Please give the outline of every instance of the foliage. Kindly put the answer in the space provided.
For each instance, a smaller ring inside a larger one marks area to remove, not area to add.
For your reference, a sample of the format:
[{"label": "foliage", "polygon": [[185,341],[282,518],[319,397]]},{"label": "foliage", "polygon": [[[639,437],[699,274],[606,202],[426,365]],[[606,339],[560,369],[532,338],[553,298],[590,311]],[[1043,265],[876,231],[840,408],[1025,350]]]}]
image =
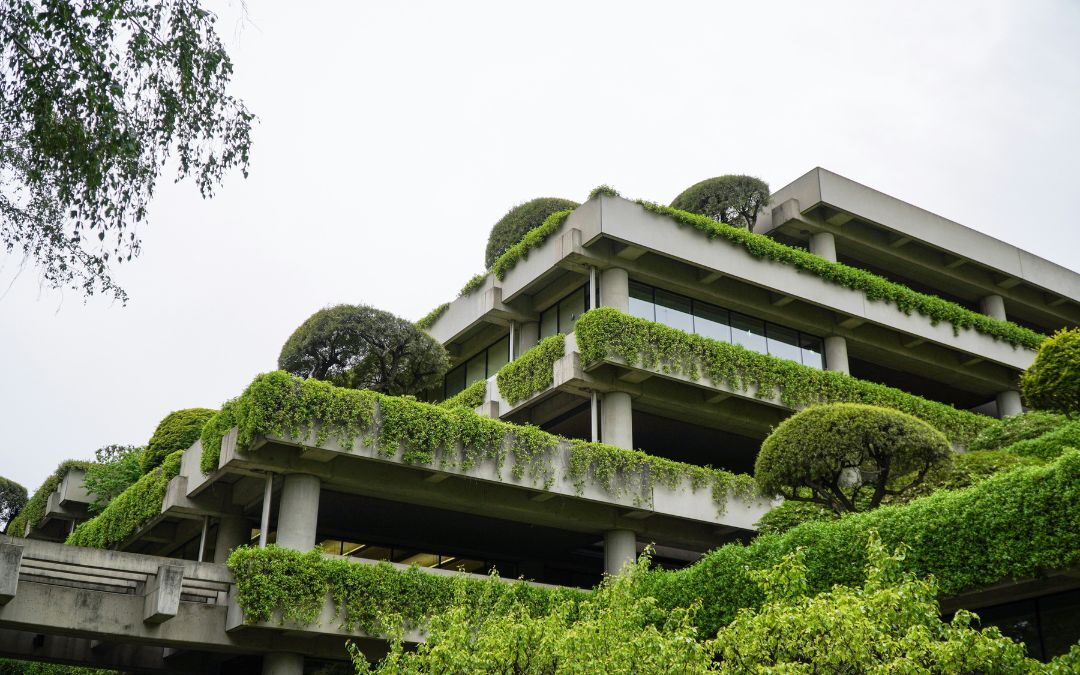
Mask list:
[{"label": "foliage", "polygon": [[470,278],[462,288],[459,293],[459,297],[462,297],[470,295],[482,287],[487,278],[487,273],[480,273]]},{"label": "foliage", "polygon": [[422,330],[429,330],[440,317],[446,312],[449,307],[449,303],[444,303],[436,307],[423,317],[415,322],[415,325]]},{"label": "foliage", "polygon": [[838,513],[862,510],[861,496],[864,489],[869,491],[867,509],[877,508],[886,496],[901,496],[920,483],[932,468],[948,462],[951,449],[946,437],[926,422],[896,410],[860,404],[839,403],[809,407],[784,420],[764,441],[755,463],[755,479],[762,494],[783,496],[785,500],[817,503]]},{"label": "foliage", "polygon": [[123,301],[128,296],[110,277],[109,263],[129,260],[141,251],[136,227],[146,219],[148,203],[166,163],[176,163],[178,180],[192,176],[204,197],[210,197],[228,170],[239,166],[246,176],[253,116],[227,90],[232,74],[232,64],[215,30],[215,16],[194,0],[106,0],[78,3],[13,0],[0,7],[0,217],[0,240],[8,252],[16,251],[39,264],[43,282],[52,288],[71,287],[89,296],[99,290]]},{"label": "foliage", "polygon": [[997,320],[935,296],[919,292],[866,271],[839,263],[828,261],[800,248],[785,245],[766,236],[717,222],[707,217],[644,201],[639,201],[645,209],[670,218],[680,225],[690,227],[703,233],[709,239],[722,239],[745,250],[751,255],[788,265],[815,275],[831,283],[861,292],[871,301],[889,302],[906,314],[916,312],[930,319],[933,324],[949,322],[957,335],[963,328],[971,328],[978,332],[1007,342],[1015,346],[1037,349],[1046,336],[1013,323]]},{"label": "foliage", "polygon": [[341,628],[350,631],[361,631],[370,635],[396,635],[422,625],[428,617],[442,613],[457,598],[466,598],[473,612],[482,615],[498,605],[508,603],[528,607],[530,612],[542,616],[559,602],[577,600],[584,592],[564,588],[540,587],[521,582],[503,582],[495,577],[487,579],[432,574],[413,567],[403,569],[385,562],[376,564],[342,558],[323,557],[318,550],[303,553],[271,545],[265,548],[240,547],[231,554],[226,564],[236,577],[236,597],[248,624],[275,620],[310,625],[316,621],[329,595],[333,602]]},{"label": "foliage", "polygon": [[72,666],[41,662],[26,661],[11,659],[0,659],[0,675],[112,675],[120,671]]},{"label": "foliage", "polygon": [[142,474],[162,464],[165,458],[174,452],[188,449],[200,436],[203,427],[216,410],[203,408],[191,408],[172,412],[161,421],[150,439],[143,457]]},{"label": "foliage", "polygon": [[841,515],[822,505],[805,501],[786,501],[770,510],[754,525],[760,534],[780,534],[804,523],[826,520],[835,520]]},{"label": "foliage", "polygon": [[490,269],[502,254],[524,238],[526,234],[542,225],[553,213],[575,209],[579,204],[573,201],[557,198],[538,198],[513,207],[492,227],[485,252],[485,266]]},{"label": "foliage", "polygon": [[685,607],[702,602],[698,623],[707,635],[732,621],[739,608],[760,606],[764,598],[749,572],[767,569],[800,547],[805,547],[808,592],[823,592],[837,584],[857,586],[864,582],[865,543],[871,531],[877,531],[888,548],[906,543],[911,547],[903,562],[904,569],[921,577],[934,575],[944,596],[1004,580],[1035,576],[1045,569],[1065,569],[1080,562],[1080,451],[1070,450],[1047,466],[1021,467],[992,477],[964,490],[942,491],[904,505],[894,505],[829,521],[805,523],[781,535],[761,535],[747,545],[729,544],[708,553],[701,561],[681,571],[653,575],[651,591],[664,607]]},{"label": "foliage", "polygon": [[1064,414],[1070,418],[1080,412],[1080,328],[1061,329],[1040,345],[1033,363],[1021,376],[1020,385],[1025,403],[1034,408]]},{"label": "foliage", "polygon": [[100,512],[110,501],[137,481],[143,473],[142,468],[144,448],[132,446],[110,445],[98,449],[95,453],[95,462],[87,466],[84,483],[87,492],[93,496],[94,500],[89,506],[90,511],[94,513]]},{"label": "foliage", "polygon": [[521,260],[526,259],[530,251],[538,247],[542,244],[562,226],[571,212],[570,209],[553,213],[537,227],[527,232],[520,240],[509,247],[496,259],[491,268],[497,279],[501,280],[505,279],[507,273],[517,265]]},{"label": "foliage", "polygon": [[514,405],[551,386],[554,379],[553,367],[555,362],[565,355],[565,337],[562,333],[546,337],[520,357],[503,366],[496,375],[496,380],[500,393],[510,404]]},{"label": "foliage", "polygon": [[100,514],[78,525],[64,543],[71,545],[98,548],[109,548],[122,542],[160,513],[169,481],[179,473],[183,450],[178,450],[168,456],[159,467],[152,469],[127,489],[110,501]]},{"label": "foliage", "polygon": [[1036,438],[1046,433],[1057,429],[1066,423],[1066,417],[1056,414],[1037,411],[1031,411],[1025,413],[1004,418],[1000,420],[998,424],[984,428],[969,445],[968,450],[994,450],[1006,447],[1019,441]]},{"label": "foliage", "polygon": [[440,407],[449,408],[453,408],[458,407],[470,410],[474,410],[485,402],[487,380],[478,380],[457,394],[446,399],[438,404]]},{"label": "foliage", "polygon": [[823,371],[791,361],[763,354],[735,345],[678,330],[658,323],[630,316],[608,307],[601,307],[585,313],[576,323],[575,332],[583,363],[587,364],[613,357],[632,365],[683,375],[695,380],[705,376],[712,384],[740,392],[753,392],[758,399],[778,395],[782,403],[793,408],[822,403],[860,403],[891,408],[921,419],[944,433],[954,443],[965,446],[983,429],[997,424],[997,420],[932,401],[880,384],[860,380],[836,371]]},{"label": "foliage", "polygon": [[770,190],[767,183],[758,178],[744,175],[724,175],[699,182],[688,188],[674,199],[670,207],[707,217],[715,221],[752,230],[759,210],[768,205],[770,198]]},{"label": "foliage", "polygon": [[444,347],[415,325],[388,312],[364,305],[338,305],[320,310],[307,319],[289,338],[282,348],[278,363],[279,367],[298,376],[330,381],[340,386],[378,391],[391,394],[415,394],[440,383],[449,365],[449,360]]},{"label": "foliage", "polygon": [[[484,461],[492,462],[500,474],[508,459],[513,479],[549,489],[555,479],[555,459],[566,458],[567,477],[581,492],[588,481],[616,495],[632,494],[636,503],[651,504],[653,483],[675,488],[688,483],[691,490],[709,487],[719,510],[725,506],[729,495],[748,496],[753,492],[753,480],[747,476],[737,476],[721,470],[690,465],[630,450],[579,441],[571,442],[531,426],[515,425],[478,415],[463,407],[447,408],[403,398],[339,388],[323,382],[297,379],[281,371],[259,375],[241,396],[225,404],[203,429],[201,469],[208,473],[218,467],[222,438],[236,426],[238,448],[245,451],[260,435],[289,438],[318,446],[331,439],[350,451],[358,438],[388,459],[398,459],[406,463],[469,470]],[[315,438],[307,437],[314,427]]]},{"label": "foliage", "polygon": [[1046,461],[1059,457],[1066,448],[1080,448],[1080,420],[1076,420],[1035,438],[1020,440],[1006,447],[1005,451],[1017,456],[1033,458]]},{"label": "foliage", "polygon": [[32,528],[37,527],[44,517],[46,511],[48,498],[59,486],[64,477],[71,470],[86,470],[90,463],[85,461],[73,460],[65,460],[57,468],[42,484],[26,503],[19,513],[9,521],[5,531],[10,535],[22,537],[28,525]]},{"label": "foliage", "polygon": [[[28,495],[26,488],[14,481],[0,475],[0,524],[5,525],[18,515],[27,503]],[[21,532],[16,534],[21,537]]]},{"label": "foliage", "polygon": [[591,200],[600,196],[617,197],[621,196],[619,192],[613,187],[606,184],[601,184],[589,192],[588,199]]}]

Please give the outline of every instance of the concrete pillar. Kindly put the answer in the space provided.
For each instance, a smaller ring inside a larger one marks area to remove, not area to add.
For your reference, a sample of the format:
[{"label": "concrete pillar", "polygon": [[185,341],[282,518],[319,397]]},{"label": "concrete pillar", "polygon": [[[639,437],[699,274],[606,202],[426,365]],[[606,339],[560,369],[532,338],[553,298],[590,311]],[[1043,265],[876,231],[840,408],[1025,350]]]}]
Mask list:
[{"label": "concrete pillar", "polygon": [[303,675],[304,669],[304,658],[302,654],[272,652],[263,655],[262,675]]},{"label": "concrete pillar", "polygon": [[278,512],[276,544],[282,547],[307,552],[315,546],[320,490],[320,478],[306,474],[286,474],[283,481]]},{"label": "concrete pillar", "polygon": [[213,563],[224,563],[235,548],[249,543],[251,536],[251,524],[246,518],[238,516],[225,516],[219,521],[215,545]]},{"label": "concrete pillar", "polygon": [[1015,390],[1007,390],[998,394],[996,398],[998,413],[998,417],[1003,418],[1018,415],[1023,412],[1021,397],[1019,392]]},{"label": "concrete pillar", "polygon": [[629,311],[629,282],[627,270],[619,268],[610,268],[602,271],[600,282],[600,306],[612,307],[625,313]]},{"label": "concrete pillar", "polygon": [[632,408],[631,398],[629,394],[624,392],[609,392],[604,395],[601,410],[601,420],[602,442],[614,446],[627,449],[634,449],[633,441]]},{"label": "concrete pillar", "polygon": [[604,552],[605,572],[612,575],[620,573],[625,565],[634,563],[637,557],[636,536],[632,530],[616,529],[604,533]]},{"label": "concrete pillar", "polygon": [[826,370],[842,372],[846,374],[850,374],[846,338],[839,336],[829,336],[824,339],[825,363]]},{"label": "concrete pillar", "polygon": [[1007,318],[1005,308],[1004,299],[999,295],[989,295],[979,299],[979,304],[980,312],[995,319],[1005,321]]},{"label": "concrete pillar", "polygon": [[529,322],[521,322],[518,326],[516,332],[517,346],[514,352],[515,358],[519,357],[536,345],[539,339],[539,322],[531,321]]},{"label": "concrete pillar", "polygon": [[837,261],[835,242],[835,238],[833,234],[829,232],[819,232],[811,235],[809,241],[809,248],[810,252],[820,257],[833,262]]}]

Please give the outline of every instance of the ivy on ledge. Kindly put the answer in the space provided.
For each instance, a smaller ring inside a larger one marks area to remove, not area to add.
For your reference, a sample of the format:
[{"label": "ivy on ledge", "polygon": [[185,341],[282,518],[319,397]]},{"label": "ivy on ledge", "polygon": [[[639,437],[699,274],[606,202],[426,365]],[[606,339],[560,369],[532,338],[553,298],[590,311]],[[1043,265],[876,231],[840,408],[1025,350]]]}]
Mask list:
[{"label": "ivy on ledge", "polygon": [[65,460],[57,468],[42,484],[26,503],[17,515],[7,524],[5,532],[11,536],[23,537],[28,524],[32,530],[37,527],[45,516],[49,496],[57,489],[65,476],[72,470],[86,470],[91,463],[86,461],[74,460]]},{"label": "ivy on ledge", "polygon": [[848,402],[883,406],[899,410],[920,418],[939,429],[956,445],[966,446],[983,430],[998,423],[997,419],[961,410],[883,385],[862,380],[838,372],[820,370],[791,361],[759,353],[740,346],[715,340],[621,313],[613,308],[601,307],[585,313],[576,324],[575,333],[583,364],[591,364],[614,356],[629,365],[682,375],[697,381],[703,376],[715,385],[743,392],[755,389],[754,395],[760,399],[777,395],[784,404],[793,408],[814,404]]},{"label": "ivy on ledge", "polygon": [[914,311],[930,319],[934,325],[944,321],[953,325],[954,334],[965,328],[971,328],[982,334],[1022,347],[1034,350],[1046,339],[1045,335],[1010,322],[994,319],[933,295],[922,293],[869,272],[840,263],[828,261],[803,249],[783,244],[767,236],[718,222],[710,218],[646,201],[637,201],[648,211],[671,218],[677,223],[700,231],[710,239],[722,239],[743,249],[754,256],[793,266],[835,284],[864,293],[868,299],[890,302],[907,315]]},{"label": "ivy on ledge", "polygon": [[459,297],[470,295],[483,286],[484,283],[487,277],[487,273],[482,273],[474,276],[468,280],[459,293]]},{"label": "ivy on ledge", "polygon": [[503,366],[496,375],[496,380],[500,393],[510,404],[514,405],[551,386],[554,380],[553,366],[556,361],[565,355],[565,336],[561,333],[545,338],[521,356]]},{"label": "ivy on ledge", "polygon": [[486,380],[481,379],[473,383],[460,392],[438,403],[439,407],[450,408],[464,408],[470,410],[474,410],[484,403],[486,392]]},{"label": "ivy on ledge", "polygon": [[629,496],[637,506],[651,506],[654,484],[677,490],[687,484],[694,491],[709,486],[718,512],[722,512],[730,495],[750,499],[755,491],[753,478],[604,445],[564,439],[528,425],[515,425],[478,415],[465,407],[444,407],[367,391],[340,388],[321,381],[300,379],[281,371],[259,375],[242,395],[226,403],[204,428],[201,439],[202,449],[201,468],[206,474],[218,468],[222,438],[231,429],[237,427],[237,448],[246,449],[259,437],[268,435],[309,442],[308,435],[314,429],[316,446],[332,439],[349,451],[358,437],[385,458],[443,469],[468,470],[487,460],[493,463],[500,477],[509,460],[511,477],[547,489],[556,481],[556,458],[565,457],[565,479],[572,482],[580,494],[588,484],[599,486],[614,498]]},{"label": "ivy on ledge", "polygon": [[443,303],[432,310],[423,317],[415,322],[415,325],[422,330],[429,330],[439,318],[448,310],[450,303]]}]

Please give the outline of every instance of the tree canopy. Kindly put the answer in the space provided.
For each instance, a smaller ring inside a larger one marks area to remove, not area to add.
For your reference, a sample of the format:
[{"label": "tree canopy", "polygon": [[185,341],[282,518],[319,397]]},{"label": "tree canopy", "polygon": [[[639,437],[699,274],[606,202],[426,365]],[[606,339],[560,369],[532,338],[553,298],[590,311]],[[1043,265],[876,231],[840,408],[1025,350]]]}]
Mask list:
[{"label": "tree canopy", "polygon": [[1042,343],[1032,364],[1021,376],[1020,382],[1023,398],[1030,407],[1063,414],[1071,418],[1080,412],[1080,329],[1073,328],[1059,331]]},{"label": "tree canopy", "polygon": [[88,296],[101,292],[126,301],[126,293],[112,281],[110,264],[131,260],[141,249],[135,226],[146,220],[149,201],[167,161],[176,163],[178,180],[193,177],[203,197],[210,197],[226,172],[238,166],[246,176],[253,115],[227,91],[234,68],[215,30],[215,16],[194,0],[103,0],[77,3],[45,0],[10,0],[0,5],[0,241],[8,253],[20,254],[38,267],[44,284],[54,288],[71,287]]},{"label": "tree canopy", "polygon": [[144,474],[161,464],[167,456],[178,450],[186,450],[198,439],[205,424],[217,411],[204,408],[191,408],[172,412],[161,421],[148,443],[142,459],[141,473]]},{"label": "tree canopy", "polygon": [[415,394],[440,383],[449,365],[449,359],[443,346],[412,323],[388,312],[364,305],[338,305],[317,311],[297,328],[283,346],[278,361],[278,367],[297,376],[329,381],[339,386],[372,390],[392,395]]},{"label": "tree canopy", "polygon": [[0,476],[0,524],[5,526],[9,522],[21,511],[26,504],[28,499],[28,493],[25,487],[18,483],[4,477]]},{"label": "tree canopy", "polygon": [[490,268],[502,253],[515,244],[523,239],[528,232],[540,226],[554,212],[576,209],[580,205],[570,200],[558,198],[536,198],[512,208],[492,227],[485,252],[485,267]]},{"label": "tree canopy", "polygon": [[892,409],[860,404],[842,403],[810,407],[795,414],[780,424],[764,442],[755,464],[755,478],[762,493],[782,496],[787,500],[811,502],[825,506],[839,513],[877,507],[887,495],[902,495],[924,480],[930,469],[949,461],[951,446],[943,434],[927,423],[913,416]]},{"label": "tree canopy", "polygon": [[717,221],[752,230],[759,210],[768,204],[770,199],[770,190],[767,183],[758,178],[745,175],[725,175],[704,180],[686,189],[673,200],[670,207],[709,217]]},{"label": "tree canopy", "polygon": [[102,511],[109,502],[136,482],[143,473],[141,469],[144,455],[144,448],[132,446],[116,445],[107,445],[95,451],[95,462],[87,465],[84,481],[85,488],[95,499],[90,505],[90,510],[95,513]]}]

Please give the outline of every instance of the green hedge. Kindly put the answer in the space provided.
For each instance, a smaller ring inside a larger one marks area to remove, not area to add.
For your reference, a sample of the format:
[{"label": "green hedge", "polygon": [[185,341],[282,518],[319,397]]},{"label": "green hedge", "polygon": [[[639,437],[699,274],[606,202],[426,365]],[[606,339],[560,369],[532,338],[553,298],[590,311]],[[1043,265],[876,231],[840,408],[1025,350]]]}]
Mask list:
[{"label": "green hedge", "polygon": [[305,553],[269,546],[263,549],[242,547],[232,553],[226,564],[236,576],[237,602],[243,610],[245,623],[271,622],[280,611],[280,620],[309,625],[315,622],[329,594],[335,606],[340,627],[349,631],[359,630],[370,635],[393,634],[421,626],[427,618],[446,609],[462,598],[479,613],[483,614],[514,605],[527,608],[534,616],[543,615],[562,602],[583,598],[585,591],[555,587],[539,587],[520,581],[503,582],[496,577],[480,579],[457,575],[441,575],[423,571],[416,567],[402,569],[385,562],[372,564],[322,556],[318,550]]},{"label": "green hedge", "polygon": [[1063,425],[1038,437],[1018,441],[1008,446],[1004,450],[1017,456],[1034,458],[1046,461],[1051,460],[1059,456],[1068,448],[1080,448],[1080,420]]},{"label": "green hedge", "polygon": [[961,410],[883,385],[862,380],[834,371],[823,371],[788,360],[759,353],[740,346],[715,340],[621,313],[612,308],[603,307],[584,313],[575,326],[575,334],[583,362],[588,364],[610,357],[618,357],[629,364],[683,375],[695,380],[704,376],[715,385],[745,392],[756,385],[758,398],[778,395],[784,404],[792,408],[821,403],[860,403],[893,408],[922,419],[943,432],[954,444],[967,445],[983,430],[998,423],[996,419]]},{"label": "green hedge", "polygon": [[863,292],[868,299],[889,302],[905,313],[916,312],[930,319],[934,323],[949,322],[957,333],[964,328],[972,328],[978,332],[1017,346],[1035,350],[1047,336],[1010,322],[997,320],[935,296],[918,292],[869,272],[839,263],[828,261],[801,248],[785,245],[766,236],[724,224],[703,216],[640,200],[639,205],[652,212],[669,217],[677,223],[700,231],[710,239],[722,239],[742,248],[755,257],[764,258],[796,267],[837,285]]},{"label": "green hedge", "polygon": [[761,605],[761,591],[751,578],[754,571],[767,569],[798,548],[804,547],[812,593],[824,591],[836,584],[855,586],[861,584],[866,558],[865,543],[872,529],[878,532],[887,548],[908,544],[905,567],[919,576],[935,575],[942,595],[952,595],[1007,579],[1018,579],[1038,575],[1042,570],[1067,568],[1080,562],[1080,451],[1070,449],[1051,465],[1018,468],[963,490],[940,492],[905,505],[883,507],[873,511],[849,515],[835,521],[805,523],[781,535],[762,535],[748,545],[730,544],[715,550],[684,571],[653,574],[650,591],[665,606],[688,606],[696,601],[703,604],[698,620],[706,635],[729,623],[740,608]]},{"label": "green hedge", "polygon": [[[436,465],[437,451],[443,450],[436,466],[466,470],[485,460],[493,461],[500,472],[509,461],[511,475],[518,480],[528,480],[538,487],[549,487],[555,479],[554,458],[567,441],[529,425],[515,425],[481,416],[463,407],[447,408],[406,398],[336,387],[321,381],[299,379],[281,371],[259,375],[241,396],[225,404],[203,429],[201,466],[208,472],[218,468],[221,440],[232,427],[238,427],[237,447],[248,448],[259,435],[303,439],[313,423],[318,423],[317,445],[331,438],[349,450],[358,436],[375,446],[381,455],[413,464]],[[582,491],[587,483],[601,486],[613,495],[631,494],[638,505],[651,505],[651,487],[656,484],[675,489],[687,480],[694,491],[709,486],[718,510],[722,510],[730,493],[745,497],[754,494],[753,478],[600,444],[576,441],[568,443],[567,477]]]},{"label": "green hedge", "polygon": [[73,469],[86,470],[91,462],[75,460],[65,460],[57,468],[42,484],[30,498],[20,512],[7,524],[5,532],[11,536],[23,537],[28,523],[33,529],[41,522],[45,515],[48,498],[59,486],[65,475]]},{"label": "green hedge", "polygon": [[557,334],[541,340],[538,344],[521,356],[503,366],[496,375],[496,381],[501,394],[512,406],[553,385],[553,364],[565,355],[565,335]]},{"label": "green hedge", "polygon": [[486,380],[478,380],[470,385],[460,392],[438,403],[439,407],[450,408],[465,408],[469,410],[474,410],[484,403],[486,392]]},{"label": "green hedge", "polygon": [[162,464],[146,473],[134,484],[111,501],[100,514],[76,527],[65,543],[71,545],[98,548],[108,548],[119,544],[160,513],[168,483],[179,471],[183,450],[178,450],[166,457]]},{"label": "green hedge", "polygon": [[494,261],[491,270],[499,280],[504,279],[507,273],[520,261],[528,257],[529,252],[542,244],[563,225],[572,210],[566,210],[553,213],[538,227],[528,232],[522,240],[511,246]]},{"label": "green hedge", "polygon": [[446,312],[449,307],[450,303],[444,303],[436,307],[423,317],[415,322],[415,325],[423,330],[429,330],[440,317]]},{"label": "green hedge", "polygon": [[969,446],[968,450],[991,450],[1000,449],[1022,440],[1033,439],[1058,429],[1068,421],[1063,415],[1038,411],[1032,411],[1000,419],[999,424],[983,429]]},{"label": "green hedge", "polygon": [[142,474],[162,464],[165,458],[177,451],[187,450],[200,436],[201,431],[207,420],[218,411],[204,408],[193,408],[173,411],[160,422],[142,455]]}]

